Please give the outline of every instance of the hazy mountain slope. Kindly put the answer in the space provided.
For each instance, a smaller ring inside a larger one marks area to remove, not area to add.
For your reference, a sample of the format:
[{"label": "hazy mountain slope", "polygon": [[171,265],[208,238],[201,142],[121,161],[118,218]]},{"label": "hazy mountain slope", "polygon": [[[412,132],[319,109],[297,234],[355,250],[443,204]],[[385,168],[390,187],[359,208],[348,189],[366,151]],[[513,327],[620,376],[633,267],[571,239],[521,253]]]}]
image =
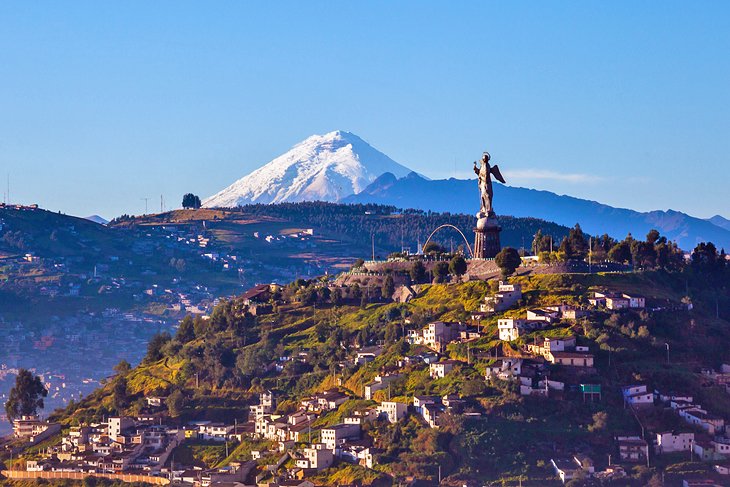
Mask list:
[{"label": "hazy mountain slope", "polygon": [[706,220],[717,226],[727,230],[730,230],[730,220],[729,220],[725,218],[720,215],[716,215]]},{"label": "hazy mountain slope", "polygon": [[[650,229],[655,228],[677,242],[683,249],[692,249],[699,241],[713,241],[720,247],[730,248],[730,231],[722,228],[711,222],[675,211],[655,211],[643,213],[627,209],[616,208],[593,201],[555,194],[550,192],[502,185],[497,183],[495,187],[494,209],[501,215],[530,216],[571,226],[579,222],[585,231],[595,234],[607,233],[619,239],[629,233],[642,238]],[[392,175],[383,175],[360,193],[344,199],[342,202],[375,203],[442,212],[475,213],[478,209],[478,190],[475,180],[427,180],[412,172],[408,176],[399,179]]]},{"label": "hazy mountain slope", "polygon": [[273,203],[317,200],[335,202],[347,196],[361,191],[383,173],[390,172],[398,176],[404,176],[411,171],[397,163],[355,135],[344,131],[337,131],[322,135],[314,135],[296,145],[289,151],[249,174],[203,202],[205,207],[232,207],[249,203]]}]

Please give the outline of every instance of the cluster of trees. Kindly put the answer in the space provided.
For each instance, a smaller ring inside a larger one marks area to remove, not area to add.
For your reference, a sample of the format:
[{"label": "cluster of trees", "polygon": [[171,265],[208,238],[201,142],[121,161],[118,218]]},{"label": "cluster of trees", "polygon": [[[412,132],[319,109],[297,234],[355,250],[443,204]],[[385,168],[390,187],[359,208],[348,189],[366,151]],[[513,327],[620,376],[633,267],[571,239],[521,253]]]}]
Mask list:
[{"label": "cluster of trees", "polygon": [[716,247],[712,242],[706,243],[703,242],[697,245],[691,254],[690,267],[694,272],[704,274],[712,278],[719,280],[728,277],[727,274],[730,270],[730,262],[723,248],[718,252]]},{"label": "cluster of trees", "polygon": [[552,237],[539,231],[534,236],[532,247],[534,254],[540,256],[541,261],[550,261],[554,258],[549,252],[557,250],[557,260],[586,260],[590,256],[594,262],[609,261],[621,264],[633,265],[636,269],[680,269],[684,263],[682,250],[677,247],[676,243],[669,241],[656,230],[651,230],[647,235],[645,240],[637,240],[630,234],[623,240],[619,241],[606,234],[598,237],[590,237],[583,232],[579,224],[576,224],[560,242],[559,246],[555,246]]},{"label": "cluster of trees", "polygon": [[188,193],[183,196],[182,207],[186,209],[199,209],[201,206],[201,202],[200,198],[196,195],[192,193]]},{"label": "cluster of trees", "polygon": [[459,278],[465,274],[467,270],[467,263],[462,255],[457,254],[452,257],[450,261],[438,261],[434,263],[430,272],[430,276],[422,260],[418,259],[413,262],[409,271],[409,276],[412,282],[418,284],[432,281],[438,283],[442,283],[447,281],[450,275]]}]

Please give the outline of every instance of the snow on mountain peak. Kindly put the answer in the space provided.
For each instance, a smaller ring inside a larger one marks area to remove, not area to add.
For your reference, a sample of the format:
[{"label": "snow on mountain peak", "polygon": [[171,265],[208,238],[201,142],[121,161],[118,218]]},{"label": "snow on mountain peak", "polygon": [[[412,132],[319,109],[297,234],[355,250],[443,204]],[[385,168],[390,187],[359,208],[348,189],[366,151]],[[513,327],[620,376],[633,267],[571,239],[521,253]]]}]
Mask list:
[{"label": "snow on mountain peak", "polygon": [[382,174],[390,172],[401,178],[411,171],[374,148],[355,134],[339,130],[322,135],[313,135],[293,147],[287,152],[252,172],[203,202],[204,207],[231,207],[251,203],[271,203],[309,201],[336,201],[361,191]]}]

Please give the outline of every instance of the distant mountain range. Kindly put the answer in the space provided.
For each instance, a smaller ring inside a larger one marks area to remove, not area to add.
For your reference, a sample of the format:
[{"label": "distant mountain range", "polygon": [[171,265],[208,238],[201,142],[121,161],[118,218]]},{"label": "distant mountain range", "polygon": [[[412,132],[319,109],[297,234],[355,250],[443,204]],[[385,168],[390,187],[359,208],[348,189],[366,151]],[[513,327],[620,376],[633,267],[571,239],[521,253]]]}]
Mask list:
[{"label": "distant mountain range", "polygon": [[[314,135],[297,144],[293,148],[204,201],[204,207],[233,207],[253,203],[273,203],[311,201],[354,203],[374,203],[441,212],[474,214],[478,208],[478,190],[474,180],[429,180],[396,162],[354,134],[343,131],[335,131],[324,135]],[[720,247],[730,249],[730,221],[719,215],[706,220],[694,217],[674,210],[643,212],[613,207],[593,201],[536,190],[497,184],[495,188],[495,208],[498,214],[520,217],[534,217],[569,226],[579,223],[584,230],[592,234],[607,233],[616,238],[624,238],[629,232],[636,237],[644,237],[653,227],[685,249],[690,250],[700,241],[711,241]]]},{"label": "distant mountain range", "polygon": [[[613,207],[593,201],[555,194],[551,192],[503,185],[495,183],[494,207],[498,214],[516,216],[530,216],[569,226],[579,223],[584,230],[594,235],[606,233],[620,239],[629,234],[642,238],[654,227],[670,239],[676,241],[683,249],[690,250],[700,241],[711,241],[730,250],[730,221],[718,216],[706,221],[674,210],[643,212]],[[478,189],[474,180],[427,180],[414,173],[401,178],[385,173],[359,194],[345,198],[342,202],[359,203],[374,203],[392,205],[402,208],[415,208],[440,212],[475,213],[478,201]]]}]

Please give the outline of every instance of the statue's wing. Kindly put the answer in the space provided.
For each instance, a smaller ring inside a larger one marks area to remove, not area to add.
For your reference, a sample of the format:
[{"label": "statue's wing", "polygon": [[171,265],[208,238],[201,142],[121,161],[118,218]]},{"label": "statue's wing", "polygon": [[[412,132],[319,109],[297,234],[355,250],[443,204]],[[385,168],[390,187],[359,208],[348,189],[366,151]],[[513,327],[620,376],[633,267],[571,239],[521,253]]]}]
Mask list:
[{"label": "statue's wing", "polygon": [[491,167],[491,172],[494,177],[500,182],[504,184],[506,184],[506,182],[499,169],[497,165],[495,165]]}]

